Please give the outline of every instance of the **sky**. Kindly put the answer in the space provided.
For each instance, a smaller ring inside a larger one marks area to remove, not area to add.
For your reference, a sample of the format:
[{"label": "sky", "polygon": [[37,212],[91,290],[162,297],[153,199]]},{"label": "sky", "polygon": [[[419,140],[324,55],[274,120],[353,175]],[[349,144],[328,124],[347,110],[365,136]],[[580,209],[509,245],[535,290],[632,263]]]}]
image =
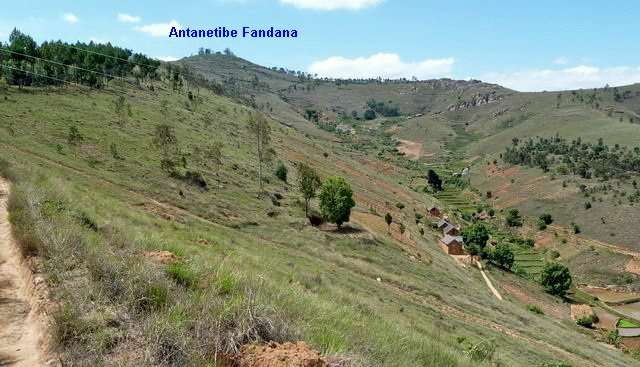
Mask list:
[{"label": "sky", "polygon": [[[329,77],[437,78],[478,79],[522,91],[560,90],[632,84],[640,81],[640,48],[638,44],[640,2],[569,1],[425,0],[195,0],[185,1],[149,0],[55,1],[25,0],[6,2],[0,14],[0,41],[7,41],[9,33],[15,27],[41,41],[49,40],[110,42],[164,60],[174,60],[196,53],[200,46],[220,51],[228,47],[237,55],[261,65],[283,67]],[[299,35],[293,39],[236,38],[176,39],[167,37],[171,26],[182,28],[214,28],[222,25],[230,29],[259,28],[296,29]]]}]

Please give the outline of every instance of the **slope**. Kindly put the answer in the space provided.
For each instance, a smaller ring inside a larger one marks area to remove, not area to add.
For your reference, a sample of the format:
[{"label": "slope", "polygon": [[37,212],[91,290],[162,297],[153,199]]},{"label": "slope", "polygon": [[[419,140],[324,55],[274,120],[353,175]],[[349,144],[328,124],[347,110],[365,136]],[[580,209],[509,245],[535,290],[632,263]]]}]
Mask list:
[{"label": "slope", "polygon": [[[418,233],[413,212],[423,212],[433,200],[399,183],[411,172],[327,140],[318,139],[272,120],[274,153],[293,171],[297,162],[307,161],[323,175],[342,175],[353,185],[357,204],[349,230],[337,231],[330,227],[315,228],[307,225],[295,186],[266,177],[267,196],[258,195],[253,140],[245,126],[252,109],[201,89],[197,104],[185,92],[173,93],[165,82],[154,82],[154,90],[121,86],[118,92],[59,89],[7,88],[2,95],[0,150],[14,171],[17,198],[23,198],[26,226],[14,220],[18,232],[62,222],[52,234],[37,240],[50,277],[54,300],[65,305],[55,317],[56,335],[65,362],[113,364],[203,364],[231,352],[234,345],[228,335],[240,335],[240,340],[306,340],[325,354],[346,356],[356,365],[398,366],[403,365],[490,365],[490,361],[465,353],[471,346],[491,342],[497,349],[492,361],[513,366],[526,366],[561,360],[576,365],[629,366],[633,361],[577,332],[576,326],[560,319],[533,317],[519,301],[500,302],[493,298],[476,270],[462,268],[438,249],[436,232]],[[167,176],[160,168],[162,152],[151,144],[156,126],[163,121],[173,127],[186,170],[200,173],[207,186]],[[170,250],[179,261],[170,265],[147,262],[145,253]],[[382,214],[388,210],[407,231],[388,236]],[[114,100],[124,95],[133,113],[124,121],[114,113]],[[205,152],[212,141],[223,142],[221,164],[215,164]],[[541,293],[534,286],[528,292]]]}]

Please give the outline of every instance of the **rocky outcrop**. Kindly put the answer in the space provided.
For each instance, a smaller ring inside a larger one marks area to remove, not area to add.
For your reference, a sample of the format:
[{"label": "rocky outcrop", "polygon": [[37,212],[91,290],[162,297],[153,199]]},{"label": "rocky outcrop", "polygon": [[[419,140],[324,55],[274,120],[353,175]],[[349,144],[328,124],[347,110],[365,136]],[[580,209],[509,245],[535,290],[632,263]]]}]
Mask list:
[{"label": "rocky outcrop", "polygon": [[487,93],[479,93],[475,95],[469,100],[460,100],[454,104],[450,105],[447,109],[449,111],[456,111],[463,110],[487,104],[495,103],[501,101],[502,97],[497,95],[495,91],[492,91]]}]

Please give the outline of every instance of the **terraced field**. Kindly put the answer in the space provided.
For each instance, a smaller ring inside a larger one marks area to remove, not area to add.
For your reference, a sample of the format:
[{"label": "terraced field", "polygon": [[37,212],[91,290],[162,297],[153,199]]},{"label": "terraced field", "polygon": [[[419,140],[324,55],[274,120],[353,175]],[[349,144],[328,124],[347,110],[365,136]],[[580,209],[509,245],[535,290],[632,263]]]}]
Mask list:
[{"label": "terraced field", "polygon": [[435,195],[437,199],[452,209],[459,210],[463,212],[474,211],[475,209],[474,205],[467,199],[466,199],[461,191],[452,189],[447,189]]},{"label": "terraced field", "polygon": [[532,279],[537,279],[544,266],[544,256],[534,249],[514,245],[513,247],[515,260],[514,267],[515,272],[520,272],[524,275]]}]

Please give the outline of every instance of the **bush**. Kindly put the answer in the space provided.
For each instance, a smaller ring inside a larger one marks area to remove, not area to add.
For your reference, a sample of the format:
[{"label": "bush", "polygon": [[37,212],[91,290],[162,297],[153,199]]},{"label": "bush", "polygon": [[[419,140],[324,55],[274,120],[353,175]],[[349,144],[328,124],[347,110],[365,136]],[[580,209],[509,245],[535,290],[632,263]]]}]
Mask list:
[{"label": "bush", "polygon": [[353,198],[353,193],[349,184],[341,177],[328,177],[323,183],[319,196],[320,202],[320,207],[323,217],[332,223],[336,223],[339,229],[342,225],[342,224],[349,221],[351,209],[355,206],[355,202]]},{"label": "bush", "polygon": [[533,313],[541,315],[545,314],[544,313],[543,311],[539,306],[530,304],[528,305],[527,306],[527,310],[528,310]]},{"label": "bush", "polygon": [[[32,213],[29,204],[28,195],[34,195],[25,191],[18,187],[14,186],[9,195],[8,202],[9,220],[12,225],[12,232],[16,238],[22,257],[27,257],[39,255],[43,255],[44,246],[42,240],[36,233],[36,225],[34,217],[35,213]],[[35,201],[35,198],[30,199]]]},{"label": "bush", "polygon": [[548,225],[552,223],[553,223],[553,219],[551,215],[552,214],[546,214],[546,213],[539,216],[539,220]]},{"label": "bush", "polygon": [[575,223],[571,223],[571,224],[574,234],[578,234],[581,233],[581,228]]},{"label": "bush", "polygon": [[194,288],[197,283],[197,276],[194,271],[189,268],[186,264],[178,262],[168,265],[166,271],[166,272],[175,282],[187,288]]},{"label": "bush", "polygon": [[364,118],[367,120],[372,120],[376,118],[376,113],[375,111],[371,109],[367,109],[364,114]]},{"label": "bush", "polygon": [[277,164],[275,171],[275,176],[279,179],[284,182],[287,182],[287,178],[288,170],[287,168],[281,160]]},{"label": "bush", "polygon": [[594,324],[594,320],[593,316],[589,315],[590,316],[585,316],[580,318],[576,320],[576,324],[580,326],[588,328],[592,328],[593,322]]},{"label": "bush", "polygon": [[0,158],[0,177],[13,181],[15,178],[12,171],[11,172],[10,163],[4,159]]},{"label": "bush", "polygon": [[504,243],[499,243],[495,248],[495,249],[491,254],[491,258],[492,262],[505,269],[510,270],[514,263],[515,257],[514,259],[514,254],[511,248],[508,244]]},{"label": "bush", "polygon": [[485,225],[481,223],[476,223],[471,226],[466,228],[462,232],[462,236],[464,240],[465,245],[468,249],[471,255],[477,255],[486,256],[484,249],[489,238],[489,232]]},{"label": "bush", "polygon": [[568,268],[562,264],[556,263],[547,263],[544,268],[541,274],[540,282],[547,293],[558,296],[563,297],[572,285],[572,278]]},{"label": "bush", "polygon": [[398,202],[395,206],[399,209],[401,210],[405,208],[405,205],[403,203]]},{"label": "bush", "polygon": [[183,179],[189,183],[198,187],[204,190],[208,190],[208,185],[206,181],[201,173],[196,171],[187,171],[184,176]]},{"label": "bush", "polygon": [[520,215],[519,210],[515,209],[509,209],[506,216],[506,224],[511,227],[518,227],[522,226],[523,222],[522,223],[522,218]]}]

